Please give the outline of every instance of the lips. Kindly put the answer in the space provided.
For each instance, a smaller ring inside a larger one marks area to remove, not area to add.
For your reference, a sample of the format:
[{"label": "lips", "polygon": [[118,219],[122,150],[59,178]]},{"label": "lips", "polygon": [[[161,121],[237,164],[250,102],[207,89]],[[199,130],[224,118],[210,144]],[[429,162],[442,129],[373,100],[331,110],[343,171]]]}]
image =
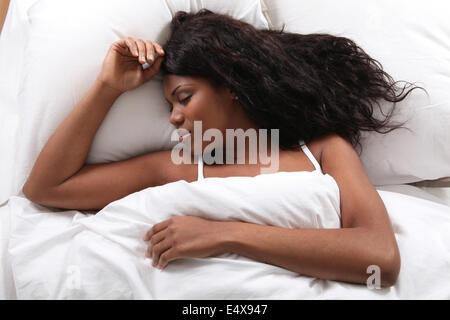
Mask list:
[{"label": "lips", "polygon": [[180,128],[182,129],[178,129],[182,131],[180,132],[179,133],[179,142],[181,142],[186,139],[191,135],[191,131],[187,130],[188,129]]},{"label": "lips", "polygon": [[180,136],[179,141],[180,142],[181,142],[190,136],[190,133],[189,133],[187,134],[186,134],[182,136]]}]

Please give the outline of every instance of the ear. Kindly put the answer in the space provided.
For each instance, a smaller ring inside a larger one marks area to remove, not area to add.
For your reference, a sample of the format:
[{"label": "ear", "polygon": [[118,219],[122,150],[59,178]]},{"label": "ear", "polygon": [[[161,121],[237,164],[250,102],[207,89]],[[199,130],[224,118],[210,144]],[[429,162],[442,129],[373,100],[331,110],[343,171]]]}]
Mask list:
[{"label": "ear", "polygon": [[239,99],[237,95],[230,89],[229,90],[230,98],[233,100],[237,100]]},{"label": "ear", "polygon": [[228,85],[224,84],[222,84],[218,89],[222,91],[221,94],[224,94],[226,98],[228,98],[233,101],[238,100],[238,98],[236,94]]}]

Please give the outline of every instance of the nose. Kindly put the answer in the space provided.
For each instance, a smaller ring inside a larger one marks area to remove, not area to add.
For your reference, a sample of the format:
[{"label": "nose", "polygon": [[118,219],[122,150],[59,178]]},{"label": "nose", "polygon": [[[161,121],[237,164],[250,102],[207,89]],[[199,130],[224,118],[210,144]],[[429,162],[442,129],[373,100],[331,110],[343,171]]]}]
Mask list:
[{"label": "nose", "polygon": [[185,118],[183,112],[179,110],[180,109],[174,107],[170,117],[169,119],[170,123],[176,127],[177,128],[181,126],[184,122]]}]

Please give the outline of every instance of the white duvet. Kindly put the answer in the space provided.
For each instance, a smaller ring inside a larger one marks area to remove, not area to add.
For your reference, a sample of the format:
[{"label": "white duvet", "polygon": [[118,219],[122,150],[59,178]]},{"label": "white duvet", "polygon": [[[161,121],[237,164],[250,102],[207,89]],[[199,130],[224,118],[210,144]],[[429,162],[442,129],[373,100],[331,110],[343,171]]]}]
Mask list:
[{"label": "white duvet", "polygon": [[[11,227],[8,249],[17,297],[21,299],[217,299],[386,299],[406,299],[429,298],[450,299],[450,210],[448,206],[394,192],[378,191],[388,210],[401,252],[402,266],[399,279],[395,287],[384,289],[370,289],[365,286],[317,279],[297,274],[279,267],[251,260],[235,254],[225,254],[214,258],[182,259],[172,262],[162,271],[151,266],[151,260],[144,257],[146,243],[141,240],[144,233],[154,224],[175,215],[196,215],[211,219],[236,220],[287,227],[336,228],[340,226],[339,209],[339,198],[335,196],[337,186],[331,176],[318,173],[297,172],[262,175],[253,178],[245,177],[211,178],[192,183],[180,181],[159,187],[145,189],[110,204],[96,215],[85,215],[75,211],[60,212],[36,205],[21,197],[12,197],[9,201]],[[324,192],[312,194],[318,188],[325,188]],[[310,182],[310,188],[303,188]]]}]

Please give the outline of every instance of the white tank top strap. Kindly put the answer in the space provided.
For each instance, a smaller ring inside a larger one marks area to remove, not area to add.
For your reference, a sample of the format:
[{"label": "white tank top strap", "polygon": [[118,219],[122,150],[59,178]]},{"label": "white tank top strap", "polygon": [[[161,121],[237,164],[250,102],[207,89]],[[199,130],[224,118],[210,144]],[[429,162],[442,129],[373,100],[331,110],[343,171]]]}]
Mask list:
[{"label": "white tank top strap", "polygon": [[317,171],[322,172],[320,165],[302,139],[301,139],[299,143],[302,149],[305,154],[309,159],[312,163]]},{"label": "white tank top strap", "polygon": [[[311,152],[307,146],[301,139],[299,143],[303,151],[312,163],[317,171],[322,172],[320,165]],[[204,179],[203,170],[204,164],[202,155],[197,156],[198,168],[198,177],[197,181],[203,180]]]},{"label": "white tank top strap", "polygon": [[203,162],[203,158],[201,154],[200,154],[197,159],[198,165],[198,177],[197,181],[203,180],[204,179],[203,170],[203,166],[204,166]]}]

